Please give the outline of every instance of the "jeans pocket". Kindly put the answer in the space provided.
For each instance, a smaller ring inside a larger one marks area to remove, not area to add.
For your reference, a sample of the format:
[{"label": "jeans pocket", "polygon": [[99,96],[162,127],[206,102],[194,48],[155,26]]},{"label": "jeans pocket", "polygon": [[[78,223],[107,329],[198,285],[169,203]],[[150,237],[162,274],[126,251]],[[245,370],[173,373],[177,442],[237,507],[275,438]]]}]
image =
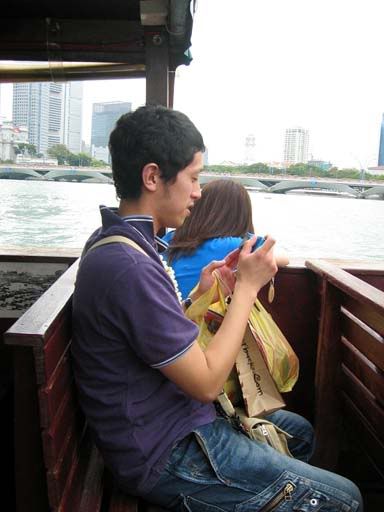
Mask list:
[{"label": "jeans pocket", "polygon": [[256,510],[259,512],[272,512],[293,510],[291,507],[287,508],[287,504],[291,505],[293,500],[296,496],[297,486],[295,482],[298,478],[284,471],[277,480],[260,492],[249,499],[238,504],[235,508],[235,512],[252,512]]},{"label": "jeans pocket", "polygon": [[196,435],[192,433],[182,440],[173,450],[166,464],[165,469],[168,473],[184,480],[198,484],[207,485],[214,485],[218,483],[218,479],[210,460],[206,453],[197,440]]},{"label": "jeans pocket", "polygon": [[[219,465],[213,456],[206,438],[200,434],[197,428],[194,433],[197,445],[198,445],[201,452],[205,458],[206,462],[210,469],[210,470],[215,476],[216,481],[218,481],[226,485],[231,485],[232,481],[224,476],[220,470]],[[225,459],[221,460],[221,465],[225,463]],[[223,451],[222,458],[225,456]]]},{"label": "jeans pocket", "polygon": [[353,512],[358,509],[358,502],[347,496],[344,492],[326,485],[322,483],[318,483],[318,488],[315,488],[316,483],[308,479],[304,479],[290,472],[283,472],[279,478],[271,485],[250,499],[236,506],[235,512],[252,512],[256,510],[260,512]]}]

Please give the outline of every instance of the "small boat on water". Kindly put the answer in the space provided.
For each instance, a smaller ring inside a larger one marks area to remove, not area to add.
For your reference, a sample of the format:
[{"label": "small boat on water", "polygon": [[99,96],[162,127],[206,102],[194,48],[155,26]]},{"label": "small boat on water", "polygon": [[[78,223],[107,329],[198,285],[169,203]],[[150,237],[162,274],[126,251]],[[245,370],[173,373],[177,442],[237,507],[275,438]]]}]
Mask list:
[{"label": "small boat on water", "polygon": [[[318,442],[315,462],[323,467],[338,471],[358,483],[364,496],[367,512],[384,511],[384,263],[313,260],[307,262],[297,260],[279,272],[275,281],[276,299],[270,306],[264,293],[261,297],[300,358],[301,370],[299,381],[292,392],[284,397],[289,408],[305,416],[315,424]],[[61,319],[67,318],[76,262],[80,252],[73,250],[0,249],[0,332],[8,343],[0,342],[0,388],[3,501],[9,503],[7,510],[21,512],[44,512],[50,510],[80,512],[100,509],[84,505],[88,498],[77,499],[71,466],[50,466],[53,456],[47,449],[53,439],[60,454],[74,434],[64,430],[65,407],[59,402],[60,388],[55,396],[43,382],[42,373],[49,361],[44,340],[52,340],[52,332],[65,332]],[[0,76],[3,82],[146,77],[146,101],[172,107],[175,70],[181,64],[189,64],[188,50],[192,28],[192,0],[141,2],[108,2],[94,1],[91,6],[84,0],[50,2],[21,0],[16,3],[7,2],[2,7],[2,25],[0,51],[1,59],[11,61],[37,61],[45,63],[23,67],[12,64],[2,66]],[[51,374],[70,371],[64,350],[57,359]],[[83,481],[97,489],[100,482],[87,473]],[[71,376],[67,375],[63,385],[62,393],[71,387]],[[57,419],[50,430],[47,426],[49,413]],[[67,316],[60,316],[53,306],[60,304]],[[48,413],[43,407],[45,395],[50,397]],[[50,323],[43,323],[44,313],[51,315]],[[76,445],[72,445],[72,462],[76,459]]]}]

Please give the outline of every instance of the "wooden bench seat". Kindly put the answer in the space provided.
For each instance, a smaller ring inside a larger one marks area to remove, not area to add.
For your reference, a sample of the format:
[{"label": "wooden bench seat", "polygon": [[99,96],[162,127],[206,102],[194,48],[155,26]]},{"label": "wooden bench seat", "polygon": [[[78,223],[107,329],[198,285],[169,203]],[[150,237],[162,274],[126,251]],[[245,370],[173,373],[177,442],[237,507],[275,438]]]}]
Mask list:
[{"label": "wooden bench seat", "polygon": [[[316,464],[331,470],[340,469],[342,449],[349,441],[349,446],[353,451],[357,450],[361,456],[349,457],[347,471],[353,477],[358,479],[363,492],[373,492],[380,501],[380,511],[384,505],[384,293],[332,264],[317,259],[306,262],[307,267],[317,274],[320,280],[321,303],[315,384],[316,391],[315,410],[315,419],[317,442]],[[379,510],[373,506],[370,510]]]},{"label": "wooden bench seat", "polygon": [[[16,499],[18,512],[99,512],[154,512],[156,508],[133,497],[120,493],[115,487],[98,451],[90,438],[86,423],[78,404],[69,355],[71,336],[71,301],[77,268],[76,262],[25,312],[5,334],[5,342],[13,347],[15,375],[14,427]],[[379,506],[383,505],[382,495],[384,472],[384,293],[325,261],[309,261],[306,266],[318,276],[321,301],[316,376],[316,399],[317,465],[337,471],[346,434],[361,448],[372,466],[374,474],[370,481],[379,495]],[[382,509],[373,507],[369,511]]]},{"label": "wooden bench seat", "polygon": [[77,261],[27,310],[4,335],[5,342],[14,347],[15,389],[15,416],[14,421],[16,506],[18,512],[42,512],[46,511],[61,512],[133,512],[146,510],[150,506],[134,497],[123,494],[114,487],[111,477],[106,471],[100,454],[90,438],[85,419],[78,404],[69,354],[71,339],[71,301],[78,264]]}]

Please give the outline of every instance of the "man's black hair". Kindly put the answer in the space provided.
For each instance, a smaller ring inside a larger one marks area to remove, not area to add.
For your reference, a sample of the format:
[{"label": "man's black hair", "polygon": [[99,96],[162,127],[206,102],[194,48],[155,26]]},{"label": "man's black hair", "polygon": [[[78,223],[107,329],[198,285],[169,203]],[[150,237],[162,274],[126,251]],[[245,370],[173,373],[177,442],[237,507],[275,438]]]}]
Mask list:
[{"label": "man's black hair", "polygon": [[155,163],[159,166],[162,179],[166,182],[171,182],[175,180],[178,173],[192,162],[196,151],[205,152],[203,137],[187,116],[180,112],[168,109],[161,106],[143,106],[132,112],[122,115],[118,120],[115,127],[110,136],[109,145],[112,161],[112,172],[117,195],[121,199],[136,199],[140,197],[142,184],[142,170],[147,163]]}]

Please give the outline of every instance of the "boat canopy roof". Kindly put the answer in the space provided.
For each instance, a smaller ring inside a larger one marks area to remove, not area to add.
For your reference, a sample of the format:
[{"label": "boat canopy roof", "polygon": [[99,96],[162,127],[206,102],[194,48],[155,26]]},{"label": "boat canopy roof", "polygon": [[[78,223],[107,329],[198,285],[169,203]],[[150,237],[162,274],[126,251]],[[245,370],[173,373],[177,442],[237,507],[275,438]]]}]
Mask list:
[{"label": "boat canopy roof", "polygon": [[191,60],[190,48],[195,0],[33,0],[3,0],[1,8],[0,33],[0,82],[31,81],[65,81],[104,78],[148,77],[148,67],[155,67],[157,62],[171,73],[181,64],[189,64]]}]

